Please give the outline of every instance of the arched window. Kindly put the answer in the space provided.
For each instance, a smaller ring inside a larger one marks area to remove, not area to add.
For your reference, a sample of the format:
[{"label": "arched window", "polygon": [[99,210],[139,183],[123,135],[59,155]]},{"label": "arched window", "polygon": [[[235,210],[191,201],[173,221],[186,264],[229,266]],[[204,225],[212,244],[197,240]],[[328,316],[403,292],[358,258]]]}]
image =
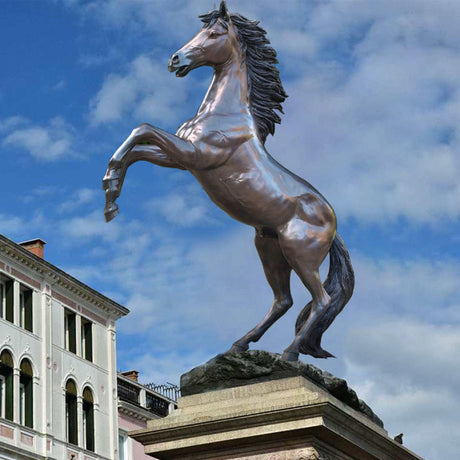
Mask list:
[{"label": "arched window", "polygon": [[65,402],[66,410],[66,427],[67,441],[72,444],[78,445],[78,432],[77,409],[77,391],[75,382],[73,380],[69,379],[66,384],[66,398]]},{"label": "arched window", "polygon": [[5,350],[0,354],[0,417],[13,421],[13,368],[14,367],[12,355],[9,351]]},{"label": "arched window", "polygon": [[95,451],[94,423],[94,402],[93,395],[90,389],[86,387],[83,392],[83,434],[85,442],[85,448],[90,451]]},{"label": "arched window", "polygon": [[25,358],[21,361],[20,368],[20,396],[19,400],[20,404],[20,423],[28,427],[33,428],[33,372],[31,362]]}]

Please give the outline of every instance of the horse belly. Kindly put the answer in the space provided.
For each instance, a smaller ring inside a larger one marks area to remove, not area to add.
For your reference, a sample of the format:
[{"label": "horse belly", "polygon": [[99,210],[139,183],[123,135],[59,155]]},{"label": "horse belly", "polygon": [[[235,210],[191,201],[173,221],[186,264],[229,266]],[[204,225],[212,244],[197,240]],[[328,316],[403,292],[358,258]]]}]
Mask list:
[{"label": "horse belly", "polygon": [[293,203],[290,199],[279,192],[273,184],[267,184],[260,170],[218,175],[214,169],[210,175],[200,171],[195,175],[212,201],[233,218],[248,225],[255,226],[262,226],[277,227],[284,218],[284,214],[288,214]]}]

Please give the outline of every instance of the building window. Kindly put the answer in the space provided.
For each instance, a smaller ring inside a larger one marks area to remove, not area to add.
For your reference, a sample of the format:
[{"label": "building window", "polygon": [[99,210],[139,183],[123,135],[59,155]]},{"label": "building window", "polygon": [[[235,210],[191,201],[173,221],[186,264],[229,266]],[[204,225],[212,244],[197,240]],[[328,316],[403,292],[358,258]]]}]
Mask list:
[{"label": "building window", "polygon": [[3,275],[0,275],[0,317],[9,321],[12,323],[14,322],[13,289],[14,281]]},{"label": "building window", "polygon": [[33,333],[33,290],[25,287],[21,285],[20,292],[20,326],[29,331]]},{"label": "building window", "polygon": [[0,277],[0,316],[1,318],[5,318],[6,314],[6,290],[5,283]]},{"label": "building window", "polygon": [[81,318],[81,342],[82,357],[89,361],[93,362],[93,349],[92,342],[93,344],[92,335],[92,322],[84,318]]},{"label": "building window", "polygon": [[6,385],[5,378],[1,373],[0,375],[0,418],[5,418],[5,400],[6,394],[5,396],[6,389]]},{"label": "building window", "polygon": [[20,396],[19,400],[20,404],[20,423],[28,427],[33,428],[33,372],[31,362],[27,359],[23,359],[20,366]]},{"label": "building window", "polygon": [[0,417],[13,421],[13,366],[14,368],[12,354],[5,349],[0,355]]},{"label": "building window", "polygon": [[120,432],[119,435],[119,460],[129,460],[128,451],[128,436],[124,433]]},{"label": "building window", "polygon": [[94,401],[92,393],[89,388],[85,388],[83,392],[83,434],[85,442],[85,448],[90,451],[95,452],[94,420]]},{"label": "building window", "polygon": [[70,310],[64,309],[64,324],[65,344],[65,348],[71,352],[76,353],[76,314]]},{"label": "building window", "polygon": [[67,442],[72,443],[70,444],[78,445],[78,433],[77,410],[77,394],[76,385],[73,380],[69,379],[66,385],[65,405],[66,413],[66,430]]}]

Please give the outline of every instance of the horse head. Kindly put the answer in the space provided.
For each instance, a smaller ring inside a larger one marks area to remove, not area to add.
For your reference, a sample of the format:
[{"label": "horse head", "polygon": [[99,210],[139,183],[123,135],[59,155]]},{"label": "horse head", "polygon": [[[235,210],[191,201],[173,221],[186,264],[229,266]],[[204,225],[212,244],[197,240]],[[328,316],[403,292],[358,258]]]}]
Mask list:
[{"label": "horse head", "polygon": [[211,66],[215,68],[229,61],[233,53],[233,49],[238,49],[237,45],[238,41],[237,34],[232,24],[229,13],[226,6],[225,1],[222,1],[219,10],[214,10],[205,15],[201,16],[202,19],[211,15],[213,20],[206,21],[201,30],[188,42],[171,56],[168,65],[169,72],[176,72],[176,77],[184,77],[193,69],[203,66]]}]

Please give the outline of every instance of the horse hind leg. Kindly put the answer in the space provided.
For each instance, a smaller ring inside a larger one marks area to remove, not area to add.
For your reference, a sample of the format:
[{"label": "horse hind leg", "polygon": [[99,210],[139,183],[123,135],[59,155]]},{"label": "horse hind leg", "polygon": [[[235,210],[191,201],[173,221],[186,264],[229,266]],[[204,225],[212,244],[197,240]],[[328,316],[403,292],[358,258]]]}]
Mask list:
[{"label": "horse hind leg", "polygon": [[304,324],[302,325],[290,346],[285,349],[283,355],[283,359],[287,361],[298,361],[299,349],[301,345],[311,333],[316,325],[321,319],[330,305],[331,301],[330,297],[323,288],[318,271],[309,271],[308,269],[302,271],[300,277],[312,296],[312,304],[310,313]]},{"label": "horse hind leg", "polygon": [[289,234],[280,234],[280,245],[286,258],[312,296],[311,308],[308,316],[299,329],[292,343],[284,351],[282,358],[287,361],[297,361],[301,344],[307,339],[317,324],[330,306],[331,299],[324,288],[319,275],[319,267],[327,254],[330,246],[325,235],[318,235],[315,239],[308,235],[308,227],[303,238],[300,236],[297,228],[296,238]]},{"label": "horse hind leg", "polygon": [[291,267],[287,262],[279,246],[278,239],[273,235],[266,238],[256,231],[255,244],[264,269],[267,280],[273,291],[274,295],[274,301],[270,310],[261,322],[244,336],[235,342],[229,351],[232,352],[242,352],[248,350],[250,342],[257,342],[273,323],[279,319],[292,305],[292,299],[290,291],[290,281]]}]

